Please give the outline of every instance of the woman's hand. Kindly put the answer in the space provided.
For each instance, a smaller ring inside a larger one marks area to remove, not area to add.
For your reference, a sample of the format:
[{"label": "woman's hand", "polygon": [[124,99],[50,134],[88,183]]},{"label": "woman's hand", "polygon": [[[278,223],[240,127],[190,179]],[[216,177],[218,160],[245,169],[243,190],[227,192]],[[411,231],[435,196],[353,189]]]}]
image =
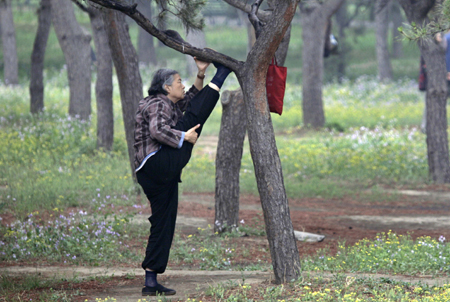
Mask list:
[{"label": "woman's hand", "polygon": [[194,57],[194,60],[197,66],[199,73],[202,73],[202,75],[204,74],[207,68],[210,64],[209,62],[205,62],[198,59],[196,58],[198,57]]},{"label": "woman's hand", "polygon": [[196,142],[198,137],[198,133],[195,130],[199,128],[200,126],[200,124],[197,125],[188,130],[185,134],[184,140],[190,142],[188,143],[192,143],[194,145]]}]

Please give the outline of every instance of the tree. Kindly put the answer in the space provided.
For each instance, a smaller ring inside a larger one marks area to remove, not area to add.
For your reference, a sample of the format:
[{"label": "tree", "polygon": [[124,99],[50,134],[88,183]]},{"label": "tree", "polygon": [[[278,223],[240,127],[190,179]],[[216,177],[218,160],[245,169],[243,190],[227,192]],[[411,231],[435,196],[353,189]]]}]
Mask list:
[{"label": "tree", "polygon": [[[269,243],[276,282],[287,282],[300,277],[300,262],[288,205],[283,179],[281,164],[275,141],[274,133],[269,111],[265,85],[268,66],[288,28],[294,15],[299,0],[280,0],[270,13],[267,22],[263,23],[258,20],[257,13],[261,1],[257,0],[253,5],[252,18],[259,25],[260,33],[245,62],[239,61],[210,49],[200,49],[183,43],[159,30],[136,9],[136,5],[130,6],[125,6],[113,0],[91,0],[94,2],[107,7],[121,11],[131,17],[142,27],[161,41],[166,45],[178,51],[204,60],[217,62],[226,66],[233,70],[242,88],[247,117],[247,123],[251,154],[254,163],[255,173],[266,225],[266,231]],[[190,4],[184,0],[183,5]]]},{"label": "tree", "polygon": [[37,113],[42,111],[44,107],[44,90],[43,75],[45,51],[51,26],[51,5],[50,0],[41,0],[40,6],[37,12],[38,14],[38,26],[31,57],[31,70],[30,85],[29,89],[30,93],[30,109],[31,113]]},{"label": "tree", "polygon": [[12,11],[11,6],[11,0],[0,0],[0,27],[2,40],[3,50],[4,72],[4,80],[5,84],[14,85],[18,84],[18,62],[16,42],[15,30]]},{"label": "tree", "polygon": [[70,93],[69,110],[69,114],[84,120],[89,118],[91,111],[91,51],[90,44],[91,38],[90,34],[83,30],[78,23],[75,16],[72,2],[65,0],[51,0],[52,10],[52,20],[59,43],[63,51],[66,63],[69,82]]},{"label": "tree", "polygon": [[378,76],[381,81],[387,81],[392,80],[392,69],[390,60],[389,56],[388,41],[387,37],[388,33],[389,21],[389,9],[391,1],[381,0],[375,0],[375,13],[376,35],[376,49],[378,65]]},{"label": "tree", "polygon": [[322,92],[323,78],[323,52],[324,48],[326,27],[331,17],[345,0],[330,0],[325,2],[315,1],[302,2],[300,6],[302,25],[303,52],[302,57],[302,84],[303,88],[302,93],[303,101],[302,105],[303,111],[303,121],[305,126],[310,126],[314,128],[319,128],[324,126],[325,122],[325,116],[323,108]]},{"label": "tree", "polygon": [[[124,14],[111,10],[102,10],[102,16],[107,30],[109,43],[116,72],[119,81],[119,85],[123,117],[126,137],[131,170],[134,180],[135,178],[134,155],[134,138],[135,116],[138,103],[143,97],[143,91],[142,80],[139,71],[138,57],[130,38]],[[97,2],[96,0],[90,2]]]},{"label": "tree", "polygon": [[391,19],[393,24],[392,31],[392,56],[395,58],[399,58],[403,57],[403,47],[401,35],[398,30],[398,28],[402,26],[403,21],[403,17],[401,13],[401,8],[397,1],[393,1],[392,3],[391,10]]},{"label": "tree", "polygon": [[[139,62],[141,62],[148,66],[148,65],[153,64],[151,65],[156,65],[157,61],[156,53],[153,41],[153,36],[148,33],[143,29],[139,26],[138,41],[138,52]],[[139,7],[141,11],[146,18],[151,20],[152,16],[152,9],[150,0],[139,0]]]},{"label": "tree", "polygon": [[80,9],[89,15],[92,29],[97,56],[97,76],[95,89],[97,109],[97,148],[107,151],[111,151],[113,146],[114,134],[113,97],[113,81],[112,83],[113,70],[111,53],[105,24],[102,17],[101,11],[88,3],[87,7],[77,0],[72,0]]},{"label": "tree", "polygon": [[244,102],[242,91],[240,89],[233,91],[226,91],[222,94],[221,99],[223,110],[216,157],[216,181],[215,204],[215,218],[214,231],[221,233],[227,231],[232,231],[237,228],[239,220],[239,175],[243,150],[243,146],[246,130],[246,122]]},{"label": "tree", "polygon": [[[433,181],[437,183],[450,183],[450,166],[448,144],[446,103],[447,95],[445,57],[444,49],[433,39],[419,38],[418,43],[419,48],[427,66],[427,88],[426,97],[427,125],[426,129],[427,139],[427,150],[429,170],[429,174]],[[405,12],[409,22],[414,26],[426,26],[432,22],[432,15],[438,7],[438,2],[434,0],[398,0]]]}]

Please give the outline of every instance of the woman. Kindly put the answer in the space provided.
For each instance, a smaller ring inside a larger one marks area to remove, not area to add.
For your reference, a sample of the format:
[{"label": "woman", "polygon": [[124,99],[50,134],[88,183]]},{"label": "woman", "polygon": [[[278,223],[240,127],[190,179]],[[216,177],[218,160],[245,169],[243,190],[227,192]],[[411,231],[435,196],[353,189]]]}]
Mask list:
[{"label": "woman", "polygon": [[151,296],[159,294],[173,295],[177,292],[172,289],[166,288],[157,282],[157,274],[163,274],[166,268],[175,227],[178,202],[178,182],[180,182],[181,171],[189,161],[193,146],[201,132],[203,125],[214,108],[219,98],[219,91],[225,79],[231,71],[227,68],[219,64],[214,64],[217,69],[216,74],[208,85],[203,89],[203,80],[209,63],[203,62],[194,58],[198,68],[198,73],[194,84],[186,94],[179,73],[170,69],[161,69],[156,72],[149,90],[149,96],[140,101],[136,115],[135,138],[135,163],[137,180],[142,187],[151,205],[152,215],[149,219],[151,225],[146,254],[142,266],[146,273],[145,286],[142,290],[142,296]]}]

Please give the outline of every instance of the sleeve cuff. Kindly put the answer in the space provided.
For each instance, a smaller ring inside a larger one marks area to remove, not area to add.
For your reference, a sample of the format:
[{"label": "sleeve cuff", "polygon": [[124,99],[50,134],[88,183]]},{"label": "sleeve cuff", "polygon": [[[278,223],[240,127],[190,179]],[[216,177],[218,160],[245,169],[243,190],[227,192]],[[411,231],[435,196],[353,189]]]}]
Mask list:
[{"label": "sleeve cuff", "polygon": [[184,141],[185,135],[186,132],[182,132],[180,141],[179,142],[177,147],[178,147],[179,150],[182,146]]}]

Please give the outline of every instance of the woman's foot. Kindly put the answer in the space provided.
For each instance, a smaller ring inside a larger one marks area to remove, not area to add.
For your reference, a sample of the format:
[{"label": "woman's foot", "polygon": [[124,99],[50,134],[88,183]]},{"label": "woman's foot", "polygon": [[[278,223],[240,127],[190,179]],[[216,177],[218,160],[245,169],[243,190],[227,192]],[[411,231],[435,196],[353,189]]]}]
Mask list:
[{"label": "woman's foot", "polygon": [[162,284],[157,284],[157,285],[153,287],[145,286],[142,290],[142,296],[147,296],[166,295],[175,295],[176,293],[176,291],[172,289],[167,288],[161,285]]}]

